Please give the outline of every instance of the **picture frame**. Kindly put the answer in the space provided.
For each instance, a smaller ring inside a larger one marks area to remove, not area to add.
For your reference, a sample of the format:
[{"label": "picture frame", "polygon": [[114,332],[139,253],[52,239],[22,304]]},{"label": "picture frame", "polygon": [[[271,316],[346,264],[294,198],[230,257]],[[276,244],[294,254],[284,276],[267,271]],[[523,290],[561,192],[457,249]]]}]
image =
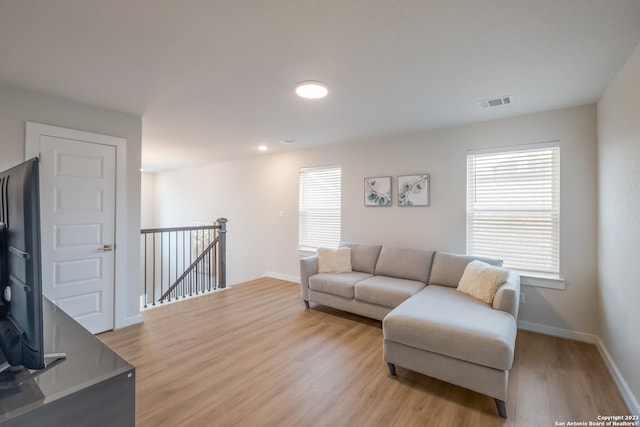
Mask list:
[{"label": "picture frame", "polygon": [[368,207],[390,207],[392,204],[392,180],[391,176],[380,177],[364,178],[364,205]]},{"label": "picture frame", "polygon": [[398,190],[398,206],[403,207],[411,207],[430,206],[430,174],[418,174],[416,175],[412,175],[398,176],[397,180]]}]

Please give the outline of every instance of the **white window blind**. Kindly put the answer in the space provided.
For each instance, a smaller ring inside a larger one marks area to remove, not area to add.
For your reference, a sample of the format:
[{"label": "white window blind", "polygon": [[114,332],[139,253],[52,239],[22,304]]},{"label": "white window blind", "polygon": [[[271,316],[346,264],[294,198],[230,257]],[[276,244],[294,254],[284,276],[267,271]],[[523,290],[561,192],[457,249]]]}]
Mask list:
[{"label": "white window blind", "polygon": [[559,275],[559,191],[559,147],[557,143],[543,143],[530,146],[490,152],[470,151],[467,156],[467,253],[474,255],[480,255],[502,259],[505,267],[533,273],[555,276]]},{"label": "white window blind", "polygon": [[314,249],[320,247],[328,247],[335,248],[339,244],[341,232],[341,166],[326,166],[300,169],[299,176],[299,248],[304,249]]}]

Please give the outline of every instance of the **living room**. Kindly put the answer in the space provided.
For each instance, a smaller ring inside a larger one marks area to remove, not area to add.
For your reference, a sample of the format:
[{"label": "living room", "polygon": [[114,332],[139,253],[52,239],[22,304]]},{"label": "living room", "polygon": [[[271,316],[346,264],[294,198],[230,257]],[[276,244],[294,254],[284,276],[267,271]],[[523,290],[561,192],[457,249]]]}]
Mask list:
[{"label": "living room", "polygon": [[[194,221],[212,221],[221,216],[228,218],[228,284],[238,284],[266,276],[297,282],[299,274],[298,225],[298,175],[300,168],[339,164],[342,170],[341,240],[439,250],[464,253],[466,249],[466,151],[558,140],[561,152],[560,281],[548,282],[522,277],[524,301],[520,306],[519,329],[595,344],[598,349],[630,413],[639,414],[640,372],[637,368],[640,351],[637,335],[639,295],[634,279],[640,272],[635,257],[640,252],[638,219],[640,211],[637,183],[638,158],[640,154],[640,89],[640,40],[636,40],[628,56],[603,86],[596,98],[547,110],[493,117],[488,109],[483,119],[422,129],[412,128],[391,133],[347,138],[338,144],[310,146],[301,143],[288,152],[280,148],[240,159],[210,162],[153,173],[139,173],[139,168],[149,154],[144,135],[145,115],[138,112],[115,110],[109,102],[99,105],[59,93],[44,80],[31,86],[0,78],[0,127],[3,137],[0,170],[24,160],[25,120],[127,138],[126,190],[128,231],[126,245],[132,260],[136,260],[140,227],[188,225]],[[374,176],[396,176],[423,173],[431,175],[430,207],[403,208],[394,203],[391,207],[364,207],[362,179]],[[120,294],[115,325],[117,329],[140,322],[139,289],[131,285]],[[131,261],[126,266],[126,278],[136,284],[140,267]],[[10,68],[9,59],[0,68]],[[15,64],[25,64],[16,57]]]}]

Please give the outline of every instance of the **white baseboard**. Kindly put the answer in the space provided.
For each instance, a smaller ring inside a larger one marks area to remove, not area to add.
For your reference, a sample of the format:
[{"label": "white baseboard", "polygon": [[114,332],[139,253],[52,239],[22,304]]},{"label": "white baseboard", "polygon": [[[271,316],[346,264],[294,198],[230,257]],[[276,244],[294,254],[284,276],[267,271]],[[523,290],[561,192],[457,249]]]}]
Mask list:
[{"label": "white baseboard", "polygon": [[594,344],[597,342],[598,337],[593,334],[586,333],[560,328],[540,324],[536,323],[519,320],[518,323],[518,328],[524,330],[557,337],[583,342]]},{"label": "white baseboard", "polygon": [[596,342],[596,346],[608,369],[630,413],[634,415],[640,415],[640,404],[629,387],[625,380],[601,339],[598,337]]},{"label": "white baseboard", "polygon": [[116,330],[142,323],[143,323],[142,316],[140,315],[133,315],[135,316],[126,317],[122,319],[114,326],[114,330]]},{"label": "white baseboard", "polygon": [[278,279],[297,283],[300,283],[300,278],[299,276],[287,275],[268,271],[264,273],[264,276]]},{"label": "white baseboard", "polygon": [[524,321],[518,321],[518,328],[524,330],[543,334],[578,341],[595,344],[604,362],[630,413],[634,415],[640,415],[640,405],[612,358],[603,342],[597,335],[580,332]]}]

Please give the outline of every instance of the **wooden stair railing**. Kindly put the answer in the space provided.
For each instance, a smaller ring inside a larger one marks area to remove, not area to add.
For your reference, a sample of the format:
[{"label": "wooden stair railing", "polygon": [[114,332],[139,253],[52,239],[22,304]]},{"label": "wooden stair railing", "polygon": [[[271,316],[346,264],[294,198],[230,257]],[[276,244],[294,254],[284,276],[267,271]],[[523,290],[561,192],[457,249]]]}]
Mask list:
[{"label": "wooden stair railing", "polygon": [[219,218],[215,224],[184,227],[141,229],[142,273],[142,304],[144,308],[161,303],[199,294],[226,287],[226,218]]}]

